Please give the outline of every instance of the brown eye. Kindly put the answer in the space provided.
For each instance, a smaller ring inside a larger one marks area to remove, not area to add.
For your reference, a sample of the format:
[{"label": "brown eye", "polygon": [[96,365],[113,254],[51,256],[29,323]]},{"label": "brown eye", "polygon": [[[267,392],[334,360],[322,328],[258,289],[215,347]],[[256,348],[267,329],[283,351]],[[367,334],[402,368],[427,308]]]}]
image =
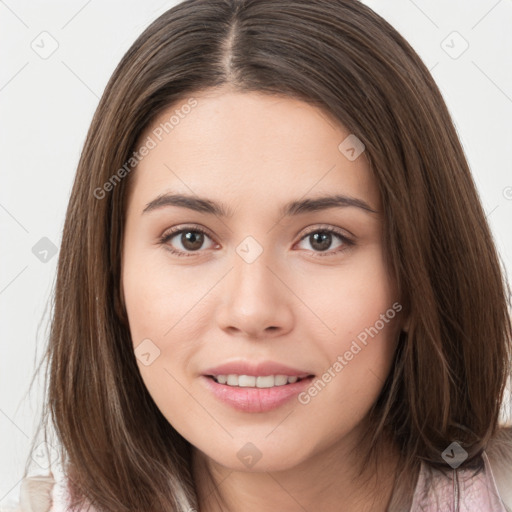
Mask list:
[{"label": "brown eye", "polygon": [[195,251],[201,248],[203,244],[204,240],[204,234],[199,232],[191,231],[187,231],[181,233],[180,241],[186,250]]},{"label": "brown eye", "polygon": [[[339,231],[332,228],[316,228],[315,230],[311,230],[302,237],[300,243],[306,240],[309,242],[311,249],[314,253],[320,253],[319,256],[327,256],[337,254],[356,244],[353,241]],[[328,250],[332,247],[333,241],[337,238],[341,242],[332,250]]]},{"label": "brown eye", "polygon": [[164,245],[174,254],[181,256],[192,256],[197,253],[202,249],[206,239],[211,239],[205,231],[197,227],[190,227],[188,228],[175,229],[163,235],[160,240],[160,243]]},{"label": "brown eye", "polygon": [[309,238],[311,245],[315,250],[324,251],[328,250],[332,243],[332,234],[324,232],[320,232],[309,235]]}]

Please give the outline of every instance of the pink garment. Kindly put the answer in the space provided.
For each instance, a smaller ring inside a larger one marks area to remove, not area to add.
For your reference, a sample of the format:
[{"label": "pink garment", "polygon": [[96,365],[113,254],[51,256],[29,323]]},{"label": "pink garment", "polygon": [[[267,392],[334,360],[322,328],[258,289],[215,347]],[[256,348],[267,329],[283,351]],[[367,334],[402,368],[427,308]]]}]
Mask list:
[{"label": "pink garment", "polygon": [[[499,494],[494,476],[487,455],[483,451],[484,470],[477,475],[472,477],[473,470],[465,470],[453,471],[449,477],[443,477],[439,471],[434,471],[434,476],[429,486],[427,477],[430,470],[426,465],[422,464],[410,512],[508,512]],[[459,497],[459,506],[455,505],[457,496]],[[457,478],[453,477],[457,472]]]}]

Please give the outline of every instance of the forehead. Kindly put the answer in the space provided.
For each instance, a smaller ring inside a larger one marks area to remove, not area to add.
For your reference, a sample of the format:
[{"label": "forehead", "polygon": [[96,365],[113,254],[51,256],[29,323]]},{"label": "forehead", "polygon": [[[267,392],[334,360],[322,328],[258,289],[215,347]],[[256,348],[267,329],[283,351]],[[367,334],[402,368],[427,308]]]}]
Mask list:
[{"label": "forehead", "polygon": [[145,144],[152,147],[139,163],[132,177],[132,197],[138,202],[151,200],[155,194],[171,189],[175,191],[230,199],[236,204],[241,201],[269,206],[306,195],[320,195],[337,192],[362,198],[376,208],[380,208],[378,191],[364,152],[352,162],[346,155],[344,142],[351,134],[343,125],[318,108],[294,98],[253,92],[247,93],[211,90],[173,104],[158,116],[140,137],[137,147]]}]

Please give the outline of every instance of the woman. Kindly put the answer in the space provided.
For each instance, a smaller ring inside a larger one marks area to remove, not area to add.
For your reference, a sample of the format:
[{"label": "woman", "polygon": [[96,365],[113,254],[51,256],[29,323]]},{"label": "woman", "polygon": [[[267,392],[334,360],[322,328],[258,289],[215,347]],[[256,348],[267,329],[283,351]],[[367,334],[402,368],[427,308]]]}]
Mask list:
[{"label": "woman", "polygon": [[[59,478],[25,482],[26,495],[41,500],[42,510],[132,510],[191,511],[320,510],[324,511],[511,510],[512,428],[500,422],[500,406],[511,370],[511,328],[505,284],[493,242],[461,145],[439,90],[416,52],[388,23],[363,4],[350,0],[187,0],[163,14],[135,42],[114,72],[95,114],[80,161],[67,213],[58,270],[52,330],[47,355],[49,379],[46,422],[55,425],[57,439],[48,442],[61,450]],[[28,491],[31,484],[46,492]]]}]

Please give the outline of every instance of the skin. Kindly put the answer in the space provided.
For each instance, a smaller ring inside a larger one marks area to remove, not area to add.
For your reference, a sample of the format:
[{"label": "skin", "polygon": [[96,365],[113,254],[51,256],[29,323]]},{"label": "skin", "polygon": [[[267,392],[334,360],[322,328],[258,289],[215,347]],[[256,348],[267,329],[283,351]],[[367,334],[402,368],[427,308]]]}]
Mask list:
[{"label": "skin", "polygon": [[[399,313],[305,406],[294,399],[272,411],[261,413],[240,412],[218,401],[202,384],[200,376],[206,368],[242,357],[252,361],[273,360],[320,376],[349,348],[355,337],[378,320],[400,298],[384,262],[381,213],[370,213],[357,207],[336,207],[286,218],[279,217],[279,208],[288,201],[339,193],[366,201],[374,211],[381,212],[380,196],[364,152],[352,162],[337,147],[350,133],[318,108],[288,97],[216,89],[194,96],[198,103],[140,163],[131,177],[123,245],[122,286],[134,348],[147,338],[161,351],[149,366],[137,361],[146,387],[164,416],[194,447],[193,470],[200,498],[201,512],[225,511],[300,510],[349,511],[385,510],[390,497],[398,454],[393,446],[386,448],[378,475],[365,487],[353,479],[357,457],[348,451],[356,445],[367,413],[379,394],[390,368],[400,328],[405,324]],[[174,205],[142,213],[148,203],[164,192],[191,194],[221,201],[235,213],[227,219]],[[192,223],[210,232],[197,249],[180,234],[163,244],[159,239],[173,227],[187,228]],[[333,234],[325,252],[304,230],[315,227],[339,229],[356,244],[350,247]],[[251,235],[264,251],[250,265],[236,253],[237,246]],[[263,456],[251,469],[245,466],[236,455],[250,441]],[[165,111],[140,138],[142,142],[185,101]],[[180,257],[169,252],[169,246],[193,255]],[[206,468],[213,474],[213,485],[206,477]],[[219,497],[209,494],[214,487]]]}]

